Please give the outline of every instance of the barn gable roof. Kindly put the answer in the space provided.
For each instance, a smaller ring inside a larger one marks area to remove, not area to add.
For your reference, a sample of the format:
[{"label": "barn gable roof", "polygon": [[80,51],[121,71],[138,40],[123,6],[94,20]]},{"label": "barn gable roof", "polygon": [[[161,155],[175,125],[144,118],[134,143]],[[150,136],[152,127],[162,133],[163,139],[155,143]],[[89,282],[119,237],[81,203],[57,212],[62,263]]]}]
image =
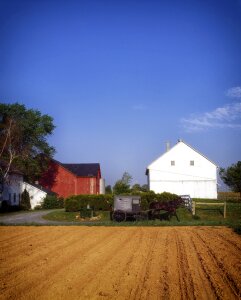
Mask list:
[{"label": "barn gable roof", "polygon": [[81,177],[95,177],[97,176],[99,171],[100,171],[100,164],[98,163],[83,163],[77,164],[73,163],[69,164],[63,163],[61,163],[59,164],[68,170],[75,175]]},{"label": "barn gable roof", "polygon": [[34,183],[24,182],[27,183],[29,185],[30,185],[48,194],[49,195],[56,195],[58,194],[54,192],[49,189],[46,188],[38,184]]},{"label": "barn gable roof", "polygon": [[[218,169],[218,165],[214,163],[214,162],[209,159],[204,155],[185,142],[182,140],[178,140],[178,141],[168,152],[171,151],[173,151],[171,150],[179,144],[179,143],[183,143],[184,144],[200,155],[206,159],[211,163],[217,167]],[[147,176],[150,167],[153,163],[165,155],[167,152],[166,152],[165,152],[150,164],[148,166],[146,170],[146,174]]]}]

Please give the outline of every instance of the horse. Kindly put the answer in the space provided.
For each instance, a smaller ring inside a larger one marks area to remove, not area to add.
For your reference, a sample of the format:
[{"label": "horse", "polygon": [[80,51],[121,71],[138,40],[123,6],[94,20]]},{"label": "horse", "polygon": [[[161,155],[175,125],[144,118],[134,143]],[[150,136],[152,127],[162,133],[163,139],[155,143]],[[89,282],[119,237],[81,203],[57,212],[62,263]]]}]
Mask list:
[{"label": "horse", "polygon": [[[149,217],[152,219],[156,217],[157,215],[161,220],[161,217],[164,217],[166,219],[171,220],[169,219],[173,216],[176,216],[177,220],[179,221],[178,217],[176,213],[176,209],[182,204],[183,200],[180,198],[176,200],[172,200],[164,202],[160,202],[154,201],[156,202],[151,202],[149,206]],[[160,214],[160,211],[164,211],[167,213],[161,214]]]}]

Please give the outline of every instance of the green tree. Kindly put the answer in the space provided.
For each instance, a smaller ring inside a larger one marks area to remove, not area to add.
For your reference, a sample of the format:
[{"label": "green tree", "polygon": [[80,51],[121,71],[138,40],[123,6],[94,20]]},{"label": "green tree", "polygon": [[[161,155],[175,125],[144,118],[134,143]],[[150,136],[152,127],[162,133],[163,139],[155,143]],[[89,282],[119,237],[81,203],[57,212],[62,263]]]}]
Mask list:
[{"label": "green tree", "polygon": [[24,210],[28,210],[31,209],[30,198],[30,196],[27,190],[25,189],[21,196],[20,207],[20,208]]},{"label": "green tree", "polygon": [[241,161],[239,161],[235,164],[233,164],[229,167],[227,169],[221,168],[220,169],[219,173],[221,178],[225,184],[231,188],[234,192],[239,192],[241,197]]},{"label": "green tree", "polygon": [[113,190],[114,194],[121,194],[130,193],[130,184],[132,180],[132,176],[127,172],[124,172],[124,173],[121,179],[117,181],[113,187]]},{"label": "green tree", "polygon": [[105,194],[112,194],[112,189],[111,185],[107,185],[105,188]]},{"label": "green tree", "polygon": [[47,166],[48,158],[52,157],[55,151],[54,148],[49,145],[47,141],[47,137],[52,134],[55,127],[53,124],[53,120],[51,116],[41,114],[38,110],[28,109],[23,105],[17,103],[13,104],[0,104],[0,184],[1,186],[0,193],[2,193],[4,185],[8,177],[10,171],[13,167],[24,173],[27,180],[32,181],[37,179]]},{"label": "green tree", "polygon": [[148,184],[143,184],[141,187],[142,192],[148,192],[149,188],[148,189]]},{"label": "green tree", "polygon": [[127,185],[129,185],[129,187],[132,180],[132,176],[127,172],[124,172],[122,177],[121,181]]},{"label": "green tree", "polygon": [[133,193],[134,192],[148,192],[148,186],[149,185],[145,184],[141,186],[140,184],[134,184],[131,189]]},{"label": "green tree", "polygon": [[134,192],[141,192],[142,191],[141,188],[140,184],[136,183],[138,184],[134,184],[131,189],[133,193]]}]

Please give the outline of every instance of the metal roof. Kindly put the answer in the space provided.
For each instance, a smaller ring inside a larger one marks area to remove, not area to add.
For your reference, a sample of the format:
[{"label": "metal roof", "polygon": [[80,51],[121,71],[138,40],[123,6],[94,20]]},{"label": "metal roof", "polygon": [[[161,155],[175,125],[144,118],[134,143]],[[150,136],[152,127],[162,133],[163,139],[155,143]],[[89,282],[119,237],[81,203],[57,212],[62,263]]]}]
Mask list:
[{"label": "metal roof", "polygon": [[99,169],[100,171],[100,164],[98,163],[82,163],[78,164],[74,163],[72,164],[60,163],[62,166],[77,176],[84,177],[96,177],[98,174]]}]

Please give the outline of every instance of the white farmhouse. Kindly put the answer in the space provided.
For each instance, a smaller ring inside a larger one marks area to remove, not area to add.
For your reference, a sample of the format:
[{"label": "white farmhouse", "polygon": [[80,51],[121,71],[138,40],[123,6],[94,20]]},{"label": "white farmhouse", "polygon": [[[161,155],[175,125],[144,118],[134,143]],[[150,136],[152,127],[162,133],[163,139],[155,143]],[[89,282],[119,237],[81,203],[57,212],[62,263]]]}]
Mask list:
[{"label": "white farmhouse", "polygon": [[41,205],[43,202],[45,197],[49,194],[55,194],[48,190],[47,190],[40,186],[35,184],[31,184],[26,182],[23,182],[21,186],[22,190],[23,193],[25,189],[26,189],[30,196],[30,199],[31,209],[33,209],[37,206]]},{"label": "white farmhouse", "polygon": [[154,161],[147,167],[146,172],[149,189],[157,193],[168,192],[180,195],[189,195],[193,198],[202,198],[217,199],[217,165],[202,154],[181,140],[178,140],[178,143],[170,149],[168,149],[164,154]]},{"label": "white farmhouse", "polygon": [[23,175],[21,172],[14,170],[9,174],[8,179],[4,186],[2,198],[1,200],[6,202],[8,206],[18,206],[20,202],[21,198],[22,191]]},{"label": "white farmhouse", "polygon": [[0,207],[4,202],[9,206],[19,206],[20,204],[21,199],[21,195],[24,191],[26,189],[30,195],[30,199],[31,209],[34,209],[36,206],[41,205],[45,197],[49,194],[51,195],[56,193],[50,192],[52,191],[47,190],[40,186],[35,184],[31,184],[26,182],[24,182],[22,173],[16,170],[10,172],[10,174],[6,183],[5,182],[2,198],[0,202]]}]

